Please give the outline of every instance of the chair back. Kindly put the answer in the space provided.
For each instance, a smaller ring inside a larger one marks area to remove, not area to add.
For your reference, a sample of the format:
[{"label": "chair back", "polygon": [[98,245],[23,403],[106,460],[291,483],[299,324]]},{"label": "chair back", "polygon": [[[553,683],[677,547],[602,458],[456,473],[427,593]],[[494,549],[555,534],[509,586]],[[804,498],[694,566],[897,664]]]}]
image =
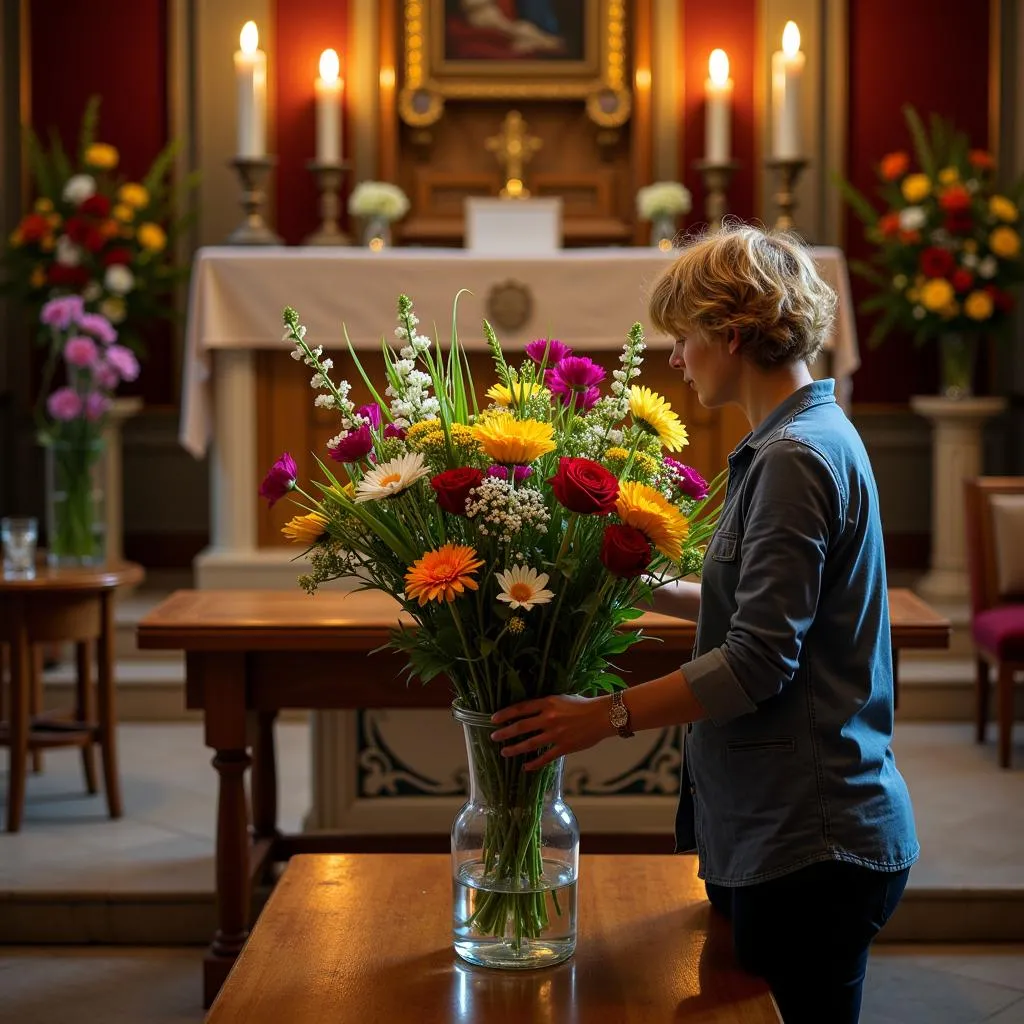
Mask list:
[{"label": "chair back", "polygon": [[972,610],[974,614],[1002,604],[1024,602],[1024,477],[977,477],[964,480],[965,498],[966,554],[971,586]]}]

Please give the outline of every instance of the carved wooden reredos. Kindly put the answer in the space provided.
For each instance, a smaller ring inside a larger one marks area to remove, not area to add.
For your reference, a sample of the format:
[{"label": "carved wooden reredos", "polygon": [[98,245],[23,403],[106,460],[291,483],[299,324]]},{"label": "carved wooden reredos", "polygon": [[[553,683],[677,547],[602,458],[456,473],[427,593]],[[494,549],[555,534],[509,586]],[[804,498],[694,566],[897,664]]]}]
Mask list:
[{"label": "carved wooden reredos", "polygon": [[[498,140],[511,112],[521,113],[531,145],[523,170],[524,188],[534,197],[561,196],[565,246],[633,243],[645,235],[635,216],[635,193],[651,176],[651,123],[649,73],[636,89],[634,68],[650,68],[651,0],[588,0],[550,5],[554,11],[573,23],[582,17],[582,31],[562,38],[562,57],[513,60],[452,57],[452,34],[446,38],[446,17],[457,21],[467,10],[485,24],[467,29],[471,44],[486,45],[490,37],[486,18],[503,4],[456,0],[381,0],[381,66],[396,68],[395,86],[381,90],[379,175],[403,188],[411,200],[411,211],[395,230],[401,241],[413,244],[462,245],[464,234],[463,202],[466,197],[498,196],[508,180]],[[518,46],[548,45],[542,33],[538,45],[529,36]]]}]

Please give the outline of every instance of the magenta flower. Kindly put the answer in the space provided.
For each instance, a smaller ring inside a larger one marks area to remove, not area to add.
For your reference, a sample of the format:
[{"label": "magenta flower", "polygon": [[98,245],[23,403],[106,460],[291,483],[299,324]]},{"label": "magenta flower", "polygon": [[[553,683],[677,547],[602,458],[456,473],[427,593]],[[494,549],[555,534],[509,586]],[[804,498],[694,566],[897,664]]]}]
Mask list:
[{"label": "magenta flower", "polygon": [[350,432],[333,446],[328,447],[328,452],[332,460],[343,463],[355,463],[369,454],[373,448],[373,440],[369,426],[365,424],[355,430]]},{"label": "magenta flower", "polygon": [[123,380],[132,381],[136,379],[139,373],[139,364],[137,358],[129,348],[119,345],[112,345],[106,349],[106,359]]},{"label": "magenta flower", "polygon": [[528,357],[539,365],[543,363],[547,366],[553,366],[563,359],[572,355],[572,349],[557,339],[538,338],[527,344],[525,351]]},{"label": "magenta flower", "polygon": [[105,316],[95,313],[83,313],[76,319],[81,329],[91,334],[105,345],[111,345],[117,340],[118,332]]},{"label": "magenta flower", "polygon": [[276,461],[262,482],[259,488],[259,495],[268,500],[268,507],[272,507],[279,500],[295,487],[297,472],[297,466],[290,453],[284,452]]},{"label": "magenta flower", "polygon": [[405,428],[398,426],[393,423],[389,423],[384,427],[383,436],[386,438],[397,438],[403,440],[405,439],[407,433]]},{"label": "magenta flower", "polygon": [[[513,479],[515,483],[519,483],[525,480],[531,475],[533,471],[532,467],[525,465],[513,465]],[[492,465],[486,470],[486,475],[492,477],[497,477],[504,480],[508,480],[508,468],[500,465]]]},{"label": "magenta flower", "polygon": [[94,364],[97,360],[98,352],[95,342],[90,338],[83,336],[74,336],[67,341],[63,354],[65,359],[70,365],[80,368],[85,368]]},{"label": "magenta flower", "polygon": [[82,399],[73,388],[65,386],[54,391],[47,400],[47,409],[50,415],[55,419],[62,422],[67,422],[79,417],[83,411]]},{"label": "magenta flower", "polygon": [[674,459],[667,457],[664,460],[664,464],[673,475],[681,493],[685,496],[695,500],[701,500],[708,495],[708,483],[699,472],[691,467],[681,463]]},{"label": "magenta flower", "polygon": [[574,401],[575,408],[585,411],[592,407],[598,399],[599,393],[597,386],[605,377],[606,371],[588,358],[569,356],[559,361],[546,376],[546,385],[552,393],[559,396],[563,403],[567,405]]},{"label": "magenta flower", "polygon": [[85,418],[90,422],[95,422],[102,418],[107,412],[110,406],[110,401],[108,397],[99,392],[92,392],[87,395],[85,402]]},{"label": "magenta flower", "polygon": [[49,301],[43,306],[40,315],[41,322],[49,326],[64,330],[68,329],[72,324],[80,320],[84,311],[84,303],[81,296],[73,295],[60,297]]},{"label": "magenta flower", "polygon": [[369,425],[374,429],[379,429],[381,424],[381,411],[378,403],[370,403],[359,407],[355,410],[356,414],[364,417],[369,420]]},{"label": "magenta flower", "polygon": [[105,362],[102,362],[93,367],[93,376],[95,385],[108,391],[112,391],[120,383],[120,377],[116,369]]}]

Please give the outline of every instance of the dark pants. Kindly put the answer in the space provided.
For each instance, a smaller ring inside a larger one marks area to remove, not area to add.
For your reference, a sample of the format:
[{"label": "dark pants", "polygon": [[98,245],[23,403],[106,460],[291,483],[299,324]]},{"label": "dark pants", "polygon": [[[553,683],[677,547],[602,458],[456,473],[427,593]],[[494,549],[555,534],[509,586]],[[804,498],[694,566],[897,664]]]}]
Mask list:
[{"label": "dark pants", "polygon": [[786,1024],[857,1024],[870,943],[895,910],[907,883],[909,869],[889,874],[842,862],[829,861],[812,865],[768,882],[733,888],[706,883],[708,897],[714,908],[731,919],[736,960],[743,969],[766,979]]}]

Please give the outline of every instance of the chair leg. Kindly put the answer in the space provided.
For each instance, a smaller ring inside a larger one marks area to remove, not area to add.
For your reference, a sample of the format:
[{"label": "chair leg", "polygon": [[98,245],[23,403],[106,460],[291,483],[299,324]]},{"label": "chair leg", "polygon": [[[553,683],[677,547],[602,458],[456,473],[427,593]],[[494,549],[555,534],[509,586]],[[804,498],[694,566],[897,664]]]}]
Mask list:
[{"label": "chair leg", "polygon": [[1012,735],[1014,719],[1014,674],[1012,665],[1001,663],[998,669],[997,688],[999,735],[999,765],[1003,768],[1009,768],[1011,759]]},{"label": "chair leg", "polygon": [[[77,684],[76,717],[78,721],[95,723],[96,717],[91,674],[92,662],[91,642],[87,641],[76,641]],[[82,746],[83,769],[88,793],[95,794],[98,790],[96,771],[94,745],[91,739]]]},{"label": "chair leg", "polygon": [[101,596],[102,608],[101,631],[97,647],[98,672],[97,687],[99,722],[99,733],[102,744],[102,761],[109,814],[111,818],[120,818],[122,814],[122,800],[117,765],[116,740],[116,699],[114,677],[114,646],[113,591],[104,591]]},{"label": "chair leg", "polygon": [[6,828],[8,832],[16,832],[20,830],[24,806],[28,752],[29,716],[33,654],[25,625],[22,622],[10,646],[11,671],[10,682],[10,732],[9,773]]},{"label": "chair leg", "polygon": [[976,743],[984,743],[987,728],[989,697],[989,664],[984,658],[978,657],[976,661],[976,683],[975,687],[976,707],[975,713],[976,733]]},{"label": "chair leg", "polygon": [[[32,679],[31,683],[29,716],[31,720],[43,712],[43,648],[39,645],[32,645]],[[33,774],[39,774],[44,770],[43,755],[41,748],[33,748],[30,753]]]}]

